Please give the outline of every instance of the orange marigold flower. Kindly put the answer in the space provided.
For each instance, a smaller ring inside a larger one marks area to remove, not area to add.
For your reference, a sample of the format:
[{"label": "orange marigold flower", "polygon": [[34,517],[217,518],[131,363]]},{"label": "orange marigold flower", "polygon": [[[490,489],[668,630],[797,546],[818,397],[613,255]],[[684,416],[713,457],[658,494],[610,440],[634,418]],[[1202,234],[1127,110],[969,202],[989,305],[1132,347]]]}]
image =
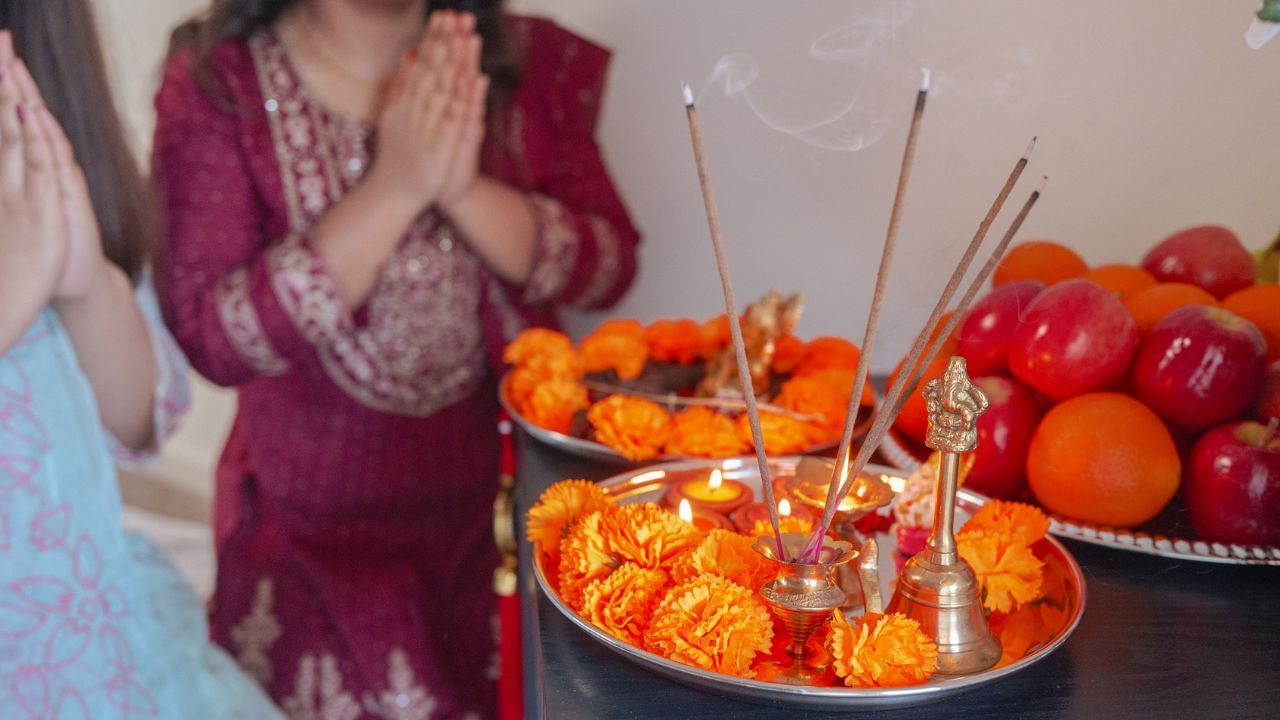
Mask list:
[{"label": "orange marigold flower", "polygon": [[731,332],[727,315],[722,314],[706,320],[700,327],[701,342],[700,347],[700,355],[704,358],[710,358],[718,353],[729,344],[731,337]]},{"label": "orange marigold flower", "polygon": [[756,655],[769,652],[773,635],[773,625],[768,611],[755,593],[719,576],[704,574],[671,589],[655,609],[651,623],[643,638],[645,648],[670,659],[699,668],[742,677],[753,677],[752,664]]},{"label": "orange marigold flower", "polygon": [[806,344],[796,336],[788,334],[775,339],[775,347],[774,354],[771,364],[771,370],[783,374],[791,374],[803,360],[806,352]]},{"label": "orange marigold flower", "polygon": [[539,373],[529,368],[523,367],[516,367],[509,373],[505,382],[505,388],[507,397],[514,407],[519,408],[525,403],[535,388],[546,379]]},{"label": "orange marigold flower", "polygon": [[697,545],[701,539],[701,533],[673,513],[661,508],[654,503],[639,503],[620,506],[614,524],[614,533],[610,539],[611,549],[621,558],[646,568],[655,569],[663,568],[682,552]]},{"label": "orange marigold flower", "polygon": [[654,608],[662,596],[668,581],[667,574],[661,570],[644,568],[628,561],[607,577],[593,581],[583,590],[583,607],[580,614],[602,630],[625,642],[638,646],[642,640],[644,630],[648,627]]},{"label": "orange marigold flower", "polygon": [[503,358],[504,362],[518,366],[527,364],[531,359],[539,356],[573,354],[574,350],[572,342],[565,334],[549,329],[536,327],[527,329],[518,334],[504,349]]},{"label": "orange marigold flower", "polygon": [[701,327],[691,319],[674,320],[670,319],[662,319],[653,323],[645,330],[644,337],[649,349],[650,356],[659,361],[686,364],[691,363],[698,355],[702,342]]},{"label": "orange marigold flower", "polygon": [[594,429],[596,440],[608,446],[627,458],[634,461],[655,457],[665,445],[670,433],[671,419],[666,410],[652,401],[621,395],[611,395],[591,406],[586,417]]},{"label": "orange marigold flower", "polygon": [[755,539],[722,529],[712,529],[691,553],[686,554],[670,565],[671,580],[679,585],[706,573],[720,576],[750,590],[755,590],[776,578],[775,566],[752,549]]},{"label": "orange marigold flower", "polygon": [[[812,425],[788,416],[765,412],[760,412],[761,427],[766,453],[770,455],[784,455],[803,452],[819,441],[821,436],[818,430]],[[738,417],[738,427],[740,435],[749,446],[755,448],[748,415],[744,413]]]},{"label": "orange marigold flower", "polygon": [[1026,545],[1033,545],[1047,534],[1049,527],[1049,519],[1041,509],[1028,504],[1011,501],[993,500],[987,502],[964,525],[961,532],[980,531],[1019,536]]},{"label": "orange marigold flower", "polygon": [[665,449],[668,454],[716,458],[733,456],[746,452],[749,446],[740,435],[732,419],[725,415],[710,408],[694,406],[673,415],[670,435]]},{"label": "orange marigold flower", "polygon": [[615,501],[593,482],[579,479],[570,479],[557,482],[548,487],[539,497],[538,501],[526,512],[526,538],[534,543],[547,555],[557,552],[563,539],[567,536],[570,527],[580,518],[595,511],[609,509],[615,505]]},{"label": "orange marigold flower", "polygon": [[1022,604],[1040,598],[1043,579],[1044,562],[1036,557],[1022,536],[976,530],[961,533],[957,537],[957,549],[959,554],[973,569],[983,589],[983,604],[989,611],[1010,612]]},{"label": "orange marigold flower", "polygon": [[833,615],[827,647],[833,659],[833,667],[846,686],[862,688],[875,687],[898,687],[923,683],[936,671],[937,647],[934,640],[921,631],[918,622],[900,614],[880,615],[869,613],[851,625],[840,611],[836,610]]},{"label": "orange marigold flower", "polygon": [[567,434],[570,430],[573,417],[578,410],[587,408],[590,404],[586,387],[575,380],[570,379],[552,378],[539,383],[519,407],[520,414],[537,426],[553,431]]},{"label": "orange marigold flower", "polygon": [[[825,369],[794,377],[784,383],[773,403],[798,413],[822,415],[822,419],[809,421],[819,430],[823,440],[838,438],[843,430],[849,399],[853,391],[855,374],[852,370]],[[861,406],[874,406],[875,400],[874,392],[869,383],[864,383]]]},{"label": "orange marigold flower", "polygon": [[620,563],[611,546],[611,539],[615,533],[614,520],[617,510],[614,506],[588,513],[572,525],[560,545],[558,590],[562,600],[577,612],[583,609],[583,591],[592,581],[608,576]]},{"label": "orange marigold flower", "polygon": [[814,338],[806,344],[804,357],[794,371],[794,375],[804,375],[822,370],[833,369],[855,371],[860,358],[860,350],[856,345],[842,338],[829,336]]},{"label": "orange marigold flower", "polygon": [[585,373],[595,373],[613,370],[621,380],[633,380],[642,373],[648,358],[649,348],[643,337],[643,329],[636,323],[639,333],[631,333],[622,321],[612,321],[602,326],[581,341],[579,351]]},{"label": "orange marigold flower", "polygon": [[[813,521],[807,518],[796,516],[779,517],[779,533],[799,533],[807,535],[812,534],[814,527]],[[766,519],[756,520],[751,531],[747,536],[754,542],[755,537],[773,537],[773,528],[770,520]]]},{"label": "orange marigold flower", "polygon": [[604,321],[590,335],[623,335],[643,339],[645,327],[637,320],[629,318],[617,318]]}]

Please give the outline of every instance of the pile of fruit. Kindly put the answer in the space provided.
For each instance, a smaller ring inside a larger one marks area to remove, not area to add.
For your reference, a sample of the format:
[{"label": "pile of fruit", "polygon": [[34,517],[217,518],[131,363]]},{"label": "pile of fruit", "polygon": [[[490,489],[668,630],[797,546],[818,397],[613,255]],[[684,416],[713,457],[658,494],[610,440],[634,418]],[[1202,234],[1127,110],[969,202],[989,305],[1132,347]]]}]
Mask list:
[{"label": "pile of fruit", "polygon": [[[1260,266],[1229,229],[1204,225],[1176,233],[1153,247],[1138,265],[1114,264],[1091,268],[1071,249],[1049,241],[1026,242],[1011,249],[993,277],[993,290],[974,302],[923,377],[937,377],[952,354],[965,357],[970,374],[990,399],[990,410],[979,419],[980,442],[967,487],[997,498],[1033,498],[1053,513],[1100,525],[1127,527],[1143,525],[1170,508],[1185,505],[1193,529],[1202,539],[1243,544],[1280,545],[1280,362],[1280,284],[1258,281]],[[927,420],[922,398],[912,397],[895,423],[895,437],[921,458]]]}]

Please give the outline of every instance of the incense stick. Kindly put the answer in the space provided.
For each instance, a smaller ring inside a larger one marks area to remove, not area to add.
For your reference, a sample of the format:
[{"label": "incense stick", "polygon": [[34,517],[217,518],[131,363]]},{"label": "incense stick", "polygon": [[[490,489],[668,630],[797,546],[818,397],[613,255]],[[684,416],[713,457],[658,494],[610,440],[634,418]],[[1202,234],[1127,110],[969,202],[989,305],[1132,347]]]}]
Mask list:
[{"label": "incense stick", "polygon": [[1011,242],[1042,193],[1047,183],[1048,177],[1044,176],[1034,191],[1027,199],[1004,236],[994,249],[986,262],[971,282],[952,315],[934,339],[924,357],[911,372],[908,381],[903,385],[906,389],[892,408],[892,414],[895,418],[901,411],[910,396],[918,389],[922,375],[937,355],[947,339],[967,312],[986,280],[998,265]]},{"label": "incense stick", "polygon": [[[926,105],[930,81],[930,70],[923,68],[921,85],[918,91],[902,157],[895,195],[886,232],[869,313],[864,331],[860,357],[855,373],[855,379],[846,414],[846,418],[826,499],[826,506],[832,506],[836,492],[847,473],[850,448],[862,395],[876,338],[878,323],[900,226],[901,217],[914,160],[918,136]],[[818,551],[807,545],[801,557]],[[809,541],[821,548],[821,536]]]},{"label": "incense stick", "polygon": [[[904,363],[903,368],[915,368],[941,317],[999,213],[1026,166],[1036,141],[1033,137],[1026,150],[1014,166],[992,205],[983,219],[943,290],[922,331],[915,339]],[[814,547],[820,547],[821,537],[829,529],[838,503],[848,492],[878,444],[881,436],[896,412],[909,372],[904,372],[899,375],[886,397],[882,412],[878,413],[851,466],[837,466],[844,475],[835,496],[831,496],[824,509],[822,519],[806,547],[807,553],[812,554]]]},{"label": "incense stick", "polygon": [[779,525],[778,511],[776,506],[753,384],[746,355],[740,320],[733,292],[720,224],[692,91],[685,83],[682,88],[696,168],[722,290],[738,367],[738,372],[753,437],[765,501],[767,505],[779,557],[785,558]]},{"label": "incense stick", "polygon": [[[852,467],[852,473],[841,489],[838,498],[842,499],[846,496],[858,474],[862,471],[870,457],[880,443],[902,406],[903,391],[907,373],[901,373],[886,398],[883,412],[878,414],[861,447]],[[1008,244],[1007,240],[1017,233],[1032,207],[1036,204],[1048,178],[1044,178],[1028,198],[998,247],[980,273],[988,273],[995,267]],[[927,325],[917,341],[932,334],[932,327]],[[971,284],[971,289],[980,286],[985,276]],[[953,317],[961,315],[967,307],[959,308]],[[966,293],[970,302],[975,293]],[[936,355],[937,346],[933,350]]]}]

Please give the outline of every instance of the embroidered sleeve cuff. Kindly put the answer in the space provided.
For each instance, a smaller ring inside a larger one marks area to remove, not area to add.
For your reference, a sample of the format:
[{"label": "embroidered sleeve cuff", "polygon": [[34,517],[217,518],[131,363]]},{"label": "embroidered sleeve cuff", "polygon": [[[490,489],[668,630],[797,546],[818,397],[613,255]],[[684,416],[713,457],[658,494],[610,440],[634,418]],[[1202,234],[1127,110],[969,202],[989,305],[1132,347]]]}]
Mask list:
[{"label": "embroidered sleeve cuff", "polygon": [[533,268],[523,295],[523,301],[530,304],[540,304],[554,301],[563,293],[571,278],[578,259],[580,240],[573,218],[562,203],[545,195],[533,194],[531,198],[537,230]]},{"label": "embroidered sleeve cuff", "polygon": [[341,296],[337,285],[322,259],[314,250],[304,236],[295,235],[285,239],[265,253],[266,268],[275,299],[298,333],[314,347],[328,347],[340,337],[351,332],[354,325],[350,312]]}]

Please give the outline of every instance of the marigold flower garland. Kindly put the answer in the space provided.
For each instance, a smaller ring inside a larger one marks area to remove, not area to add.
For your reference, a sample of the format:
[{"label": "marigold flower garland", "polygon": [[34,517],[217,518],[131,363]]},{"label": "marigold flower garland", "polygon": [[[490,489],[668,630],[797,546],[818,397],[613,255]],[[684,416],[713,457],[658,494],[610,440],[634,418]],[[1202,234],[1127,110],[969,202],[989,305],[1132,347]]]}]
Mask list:
[{"label": "marigold flower garland", "polygon": [[[525,329],[505,347],[503,359],[512,366],[502,390],[520,416],[540,427],[563,434],[579,433],[579,428],[591,428],[583,436],[601,443],[632,460],[648,459],[663,454],[691,457],[728,457],[752,451],[752,441],[743,414],[696,406],[672,413],[660,405],[628,395],[626,402],[607,397],[594,403],[583,381],[585,374],[611,373],[623,384],[641,377],[651,361],[686,366],[717,354],[729,340],[727,317],[719,315],[701,324],[689,319],[660,319],[647,327],[632,319],[607,320],[582,340],[577,349],[565,334],[544,328]],[[764,419],[766,451],[773,454],[803,453],[819,443],[834,441],[840,435],[859,352],[856,346],[841,338],[821,337],[807,343],[790,334],[776,339],[772,368],[782,379],[774,403],[807,419],[767,413]],[[873,405],[874,394],[868,387],[862,405]],[[590,423],[580,425],[579,414],[584,414]]]}]

